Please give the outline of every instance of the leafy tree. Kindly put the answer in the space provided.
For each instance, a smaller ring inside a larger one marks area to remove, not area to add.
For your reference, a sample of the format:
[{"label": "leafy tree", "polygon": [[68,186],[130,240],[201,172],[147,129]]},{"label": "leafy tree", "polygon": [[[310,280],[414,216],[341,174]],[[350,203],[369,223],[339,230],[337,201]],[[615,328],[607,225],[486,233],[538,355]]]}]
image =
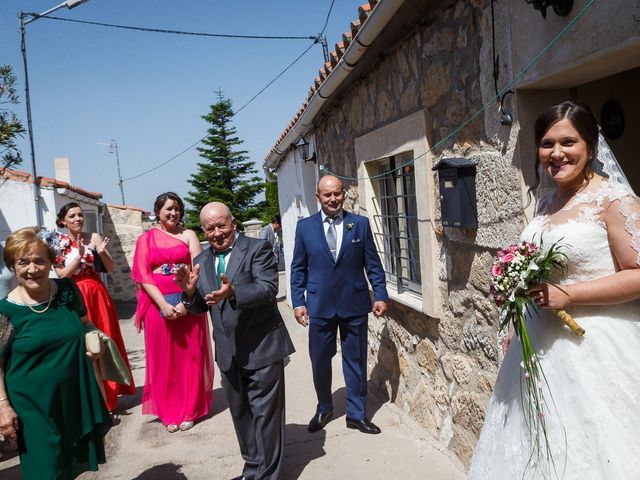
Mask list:
[{"label": "leafy tree", "polygon": [[219,90],[217,94],[218,101],[210,107],[210,112],[202,117],[209,125],[207,137],[202,141],[205,147],[199,147],[198,150],[203,160],[198,165],[198,172],[191,175],[189,182],[194,189],[185,197],[193,209],[187,210],[186,221],[188,227],[197,229],[199,225],[199,211],[206,203],[214,201],[222,202],[229,206],[234,216],[240,223],[254,217],[261,218],[265,202],[256,202],[256,197],[264,190],[264,184],[253,164],[248,158],[247,151],[237,149],[244,143],[236,136],[236,128],[231,125],[233,115],[232,102]]},{"label": "leafy tree", "polygon": [[271,180],[267,180],[265,183],[265,202],[264,213],[262,217],[263,223],[269,223],[271,219],[275,216],[280,215],[278,195],[278,185],[276,179]]},{"label": "leafy tree", "polygon": [[21,123],[14,113],[9,111],[5,106],[9,104],[18,104],[18,97],[16,93],[14,85],[16,78],[12,73],[12,69],[10,65],[0,65],[0,169],[2,169],[20,164],[22,160],[21,154],[15,143],[16,137],[20,137],[24,135],[25,130]]}]

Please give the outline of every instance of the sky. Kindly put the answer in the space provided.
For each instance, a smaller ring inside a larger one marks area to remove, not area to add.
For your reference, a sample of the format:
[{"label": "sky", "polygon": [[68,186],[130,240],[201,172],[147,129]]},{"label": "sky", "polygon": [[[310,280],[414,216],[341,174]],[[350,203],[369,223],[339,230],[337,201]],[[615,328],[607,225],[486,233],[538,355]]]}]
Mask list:
[{"label": "sky", "polygon": [[[103,202],[121,204],[115,153],[104,145],[116,140],[126,204],[151,211],[156,195],[171,190],[184,197],[191,188],[188,182],[200,159],[195,148],[150,173],[138,177],[186,149],[205,135],[207,126],[203,119],[220,88],[238,110],[314,42],[310,40],[266,40],[214,38],[133,31],[40,18],[26,26],[26,43],[37,175],[54,177],[54,157],[69,157],[72,184],[103,195]],[[285,36],[309,36],[321,33],[332,0],[188,0],[92,0],[71,10],[63,7],[51,16],[87,21],[152,28],[225,34]],[[314,45],[305,56],[232,120],[251,160],[262,176],[262,161],[307,96],[308,90],[324,61],[321,44]],[[20,103],[10,107],[26,125],[23,64],[20,49],[18,11],[41,13],[59,4],[62,0],[0,0],[0,63],[13,66]],[[358,14],[357,9],[363,0],[335,0],[325,32],[330,52]],[[30,151],[27,134],[17,142],[24,159],[16,169],[31,172]]]}]

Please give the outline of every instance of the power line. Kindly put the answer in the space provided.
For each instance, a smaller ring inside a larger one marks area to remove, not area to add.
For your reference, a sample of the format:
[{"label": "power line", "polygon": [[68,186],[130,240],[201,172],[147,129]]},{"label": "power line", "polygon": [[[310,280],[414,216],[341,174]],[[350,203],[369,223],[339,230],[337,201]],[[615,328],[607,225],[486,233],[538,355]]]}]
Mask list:
[{"label": "power line", "polygon": [[[285,73],[299,61],[317,42],[314,42],[309,46],[297,57],[291,62],[274,78],[249,100],[233,113],[232,118],[236,116],[241,111],[251,103],[261,94],[281,77]],[[122,181],[129,181],[140,177],[152,172],[171,162],[193,148],[207,138],[208,134],[207,134],[180,152],[164,162],[146,171],[128,178],[122,179]]]},{"label": "power line", "polygon": [[319,35],[320,36],[321,36],[325,33],[324,32],[328,25],[329,20],[335,1],[336,0],[332,0],[330,6],[329,10],[326,17],[324,25]]},{"label": "power line", "polygon": [[253,35],[225,34],[221,34],[202,32],[194,32],[177,30],[143,27],[97,22],[73,19],[51,16],[43,16],[33,13],[26,13],[35,18],[40,18],[67,22],[122,29],[155,33],[161,33],[179,35],[197,36],[223,38],[279,40],[315,40],[316,36],[275,36]]},{"label": "power line", "polygon": [[287,71],[305,55],[317,42],[314,42],[308,47],[294,60],[283,70],[272,80],[248,101],[244,105],[234,112],[233,117],[241,111],[247,106],[276,81]]}]

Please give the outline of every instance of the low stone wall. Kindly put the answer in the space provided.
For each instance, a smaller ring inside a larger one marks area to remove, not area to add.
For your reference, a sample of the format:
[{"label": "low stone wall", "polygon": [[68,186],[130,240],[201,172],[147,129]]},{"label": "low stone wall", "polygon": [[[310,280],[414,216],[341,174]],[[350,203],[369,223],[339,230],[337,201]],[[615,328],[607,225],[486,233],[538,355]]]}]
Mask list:
[{"label": "low stone wall", "polygon": [[119,206],[107,205],[103,218],[104,235],[110,237],[109,251],[115,263],[113,271],[107,274],[107,280],[108,290],[113,300],[124,302],[136,301],[136,290],[135,285],[131,278],[131,268],[137,239],[147,228],[143,226],[148,223],[148,219],[141,209]]},{"label": "low stone wall", "polygon": [[253,238],[258,238],[260,230],[263,226],[262,221],[254,218],[250,220],[243,222],[243,226],[244,228],[243,232],[245,236]]}]

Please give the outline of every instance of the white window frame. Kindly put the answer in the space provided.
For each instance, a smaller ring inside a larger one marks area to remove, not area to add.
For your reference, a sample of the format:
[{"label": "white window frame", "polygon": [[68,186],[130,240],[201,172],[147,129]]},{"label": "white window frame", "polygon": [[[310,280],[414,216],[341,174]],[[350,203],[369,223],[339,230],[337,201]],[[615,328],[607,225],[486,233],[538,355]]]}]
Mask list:
[{"label": "white window frame", "polygon": [[372,131],[355,139],[356,160],[358,167],[358,185],[360,193],[360,211],[369,217],[376,241],[378,251],[384,251],[384,246],[379,241],[384,232],[376,211],[376,179],[381,163],[392,157],[403,158],[409,154],[414,160],[419,248],[419,268],[421,280],[421,294],[404,289],[399,290],[391,277],[387,274],[387,286],[391,299],[433,317],[440,318],[442,309],[443,286],[439,276],[441,268],[438,255],[439,248],[433,209],[435,176],[431,171],[432,160],[426,133],[426,111],[420,110],[401,119]]}]

